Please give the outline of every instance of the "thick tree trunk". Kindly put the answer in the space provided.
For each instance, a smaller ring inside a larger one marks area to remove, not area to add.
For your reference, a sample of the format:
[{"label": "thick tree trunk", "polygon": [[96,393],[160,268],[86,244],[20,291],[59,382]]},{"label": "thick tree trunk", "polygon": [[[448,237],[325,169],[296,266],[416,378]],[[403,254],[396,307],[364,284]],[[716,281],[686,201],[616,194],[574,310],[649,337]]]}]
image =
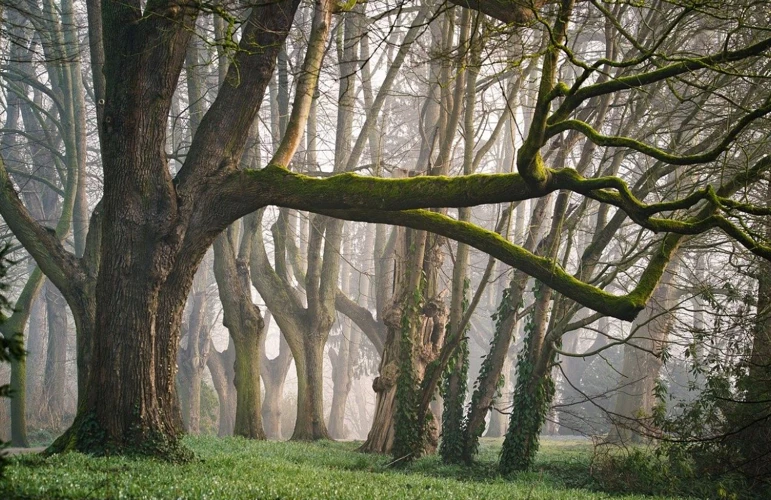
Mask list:
[{"label": "thick tree trunk", "polygon": [[237,400],[234,434],[255,439],[265,439],[262,420],[260,394],[260,359],[262,354],[259,339],[254,336],[233,336],[235,351],[235,377],[234,382]]},{"label": "thick tree trunk", "polygon": [[[242,154],[249,125],[253,122],[260,105],[242,106],[243,102],[260,103],[274,66],[277,48],[286,38],[299,2],[290,0],[253,6],[250,21],[244,24],[237,73],[231,70],[215,101],[201,123],[180,173],[172,183],[165,151],[168,113],[199,11],[187,5],[159,15],[160,5],[148,5],[150,16],[134,5],[114,4],[102,14],[105,62],[101,69],[106,78],[101,138],[104,177],[100,224],[92,224],[88,233],[101,232],[92,258],[76,259],[28,216],[15,194],[4,168],[3,209],[17,218],[11,223],[48,276],[64,294],[74,314],[78,331],[79,369],[84,362],[79,388],[78,414],[72,427],[51,447],[51,451],[76,450],[97,453],[134,453],[184,459],[190,455],[179,442],[182,426],[175,386],[176,361],[183,308],[196,270],[216,235],[240,215],[237,210],[222,214],[221,198],[210,193],[217,180],[227,177]],[[329,14],[324,2],[314,29],[315,45],[323,48]],[[279,164],[286,164],[296,145],[289,140]],[[311,58],[308,75],[314,75],[320,50]],[[71,170],[67,192],[74,192],[77,175]],[[305,87],[315,84],[312,76],[306,79]],[[70,221],[72,206],[62,218]]]},{"label": "thick tree trunk", "polygon": [[260,366],[265,325],[260,310],[252,301],[248,261],[251,245],[251,225],[245,224],[245,242],[244,249],[237,260],[235,252],[236,244],[228,231],[217,238],[214,245],[215,263],[215,275],[223,308],[223,324],[228,328],[235,350],[235,385],[237,402],[234,429],[234,434],[255,439],[265,439],[261,413]]},{"label": "thick tree trunk", "polygon": [[307,335],[304,339],[301,357],[295,353],[295,362],[297,369],[298,384],[297,405],[297,416],[291,440],[307,440],[330,439],[329,434],[325,424],[323,402],[323,365],[325,337],[314,335]]},{"label": "thick tree trunk", "polygon": [[394,425],[396,384],[399,373],[399,343],[394,341],[393,337],[396,332],[389,328],[388,336],[380,363],[379,376],[374,379],[372,387],[376,395],[375,413],[367,439],[358,450],[369,453],[380,453],[385,454],[390,453],[394,438]]}]

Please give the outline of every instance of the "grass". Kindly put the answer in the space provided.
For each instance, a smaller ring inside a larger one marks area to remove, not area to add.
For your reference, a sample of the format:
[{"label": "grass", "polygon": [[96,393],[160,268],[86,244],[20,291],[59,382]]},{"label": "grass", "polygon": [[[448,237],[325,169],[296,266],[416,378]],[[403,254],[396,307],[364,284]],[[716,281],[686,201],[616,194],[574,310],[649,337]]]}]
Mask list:
[{"label": "grass", "polygon": [[426,457],[404,468],[387,468],[390,457],[361,454],[353,451],[358,443],[342,442],[299,443],[259,442],[237,438],[187,437],[185,443],[196,452],[198,459],[189,464],[175,465],[147,459],[130,459],[118,457],[96,458],[74,453],[46,458],[34,455],[13,457],[4,482],[0,483],[0,498],[80,499],[85,498],[144,498],[237,499],[241,498],[292,499],[354,499],[361,498],[394,499],[449,499],[453,498],[496,499],[526,498],[530,499],[653,498],[637,495],[613,495],[601,492],[589,473],[591,447],[586,442],[545,440],[534,471],[506,479],[499,477],[495,468],[500,441],[483,441],[478,462],[473,467],[443,466],[436,456]]}]

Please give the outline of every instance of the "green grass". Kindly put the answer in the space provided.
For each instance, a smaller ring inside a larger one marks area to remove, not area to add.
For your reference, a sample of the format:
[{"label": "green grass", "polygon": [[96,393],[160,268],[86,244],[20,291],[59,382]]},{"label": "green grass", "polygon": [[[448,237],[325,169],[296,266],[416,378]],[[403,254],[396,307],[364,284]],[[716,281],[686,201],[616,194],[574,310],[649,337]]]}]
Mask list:
[{"label": "green grass", "polygon": [[545,441],[534,471],[506,479],[499,477],[495,468],[500,441],[484,441],[477,464],[471,467],[443,466],[436,456],[423,458],[404,468],[388,468],[389,457],[354,453],[356,443],[343,442],[299,443],[257,442],[238,438],[188,437],[185,443],[196,452],[198,459],[189,464],[175,465],[147,459],[95,458],[75,453],[47,458],[33,455],[14,457],[0,488],[0,498],[155,498],[228,499],[232,498],[301,499],[381,498],[386,499],[496,499],[527,498],[531,499],[648,498],[654,497],[613,495],[599,491],[589,472],[591,450],[589,444],[572,441]]}]

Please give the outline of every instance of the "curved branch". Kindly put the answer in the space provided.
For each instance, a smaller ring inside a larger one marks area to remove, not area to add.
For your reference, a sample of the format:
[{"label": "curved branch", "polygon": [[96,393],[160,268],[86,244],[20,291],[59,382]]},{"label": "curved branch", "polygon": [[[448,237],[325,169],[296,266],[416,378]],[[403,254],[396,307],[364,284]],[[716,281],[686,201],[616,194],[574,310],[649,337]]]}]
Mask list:
[{"label": "curved branch", "polygon": [[632,320],[643,308],[657,282],[653,282],[649,276],[637,286],[633,292],[625,296],[616,296],[580,281],[569,274],[553,261],[536,255],[506,240],[494,232],[481,228],[470,223],[461,222],[440,214],[423,210],[410,210],[399,212],[392,212],[372,210],[319,210],[319,212],[329,216],[351,220],[392,224],[425,230],[466,243],[497,258],[503,262],[532,276],[554,289],[587,307],[622,320]]},{"label": "curved branch", "polygon": [[699,58],[688,59],[676,62],[646,73],[626,76],[599,83],[582,88],[569,94],[561,105],[549,119],[547,124],[551,125],[564,119],[583,102],[588,99],[605,94],[637,88],[654,83],[686,73],[703,69],[714,69],[719,64],[737,61],[762,54],[771,48],[771,36],[756,43],[735,51],[724,51]]},{"label": "curved branch", "polygon": [[386,328],[384,324],[376,320],[368,309],[358,304],[346,296],[341,290],[337,290],[335,298],[335,306],[338,311],[353,321],[362,331],[372,343],[380,355],[384,349],[386,333]]},{"label": "curved branch", "polygon": [[755,120],[764,116],[771,112],[771,99],[767,99],[763,106],[752,111],[741,118],[729,131],[715,147],[703,153],[686,156],[675,155],[628,137],[616,136],[606,136],[601,134],[587,123],[575,119],[562,121],[548,127],[546,133],[547,139],[567,130],[574,130],[580,132],[597,145],[608,147],[628,148],[642,153],[664,162],[674,165],[690,165],[714,161],[721,154],[726,151],[742,130]]},{"label": "curved branch", "polygon": [[66,251],[59,241],[59,231],[53,231],[43,226],[32,217],[22,203],[10,178],[3,162],[0,157],[0,214],[19,241],[32,256],[45,275],[53,282],[56,287],[63,291],[67,290],[74,282],[81,282],[84,277],[84,273],[74,255]]}]

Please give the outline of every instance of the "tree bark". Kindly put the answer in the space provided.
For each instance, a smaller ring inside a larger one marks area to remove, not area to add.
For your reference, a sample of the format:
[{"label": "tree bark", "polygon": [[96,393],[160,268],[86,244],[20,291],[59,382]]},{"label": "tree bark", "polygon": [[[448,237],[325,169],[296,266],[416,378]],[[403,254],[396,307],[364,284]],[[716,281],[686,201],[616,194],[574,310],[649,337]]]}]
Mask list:
[{"label": "tree bark", "polygon": [[213,344],[210,348],[210,355],[207,360],[207,365],[211,374],[215,391],[217,392],[219,404],[219,416],[218,437],[233,436],[236,408],[235,386],[233,382],[234,378],[235,349],[231,340],[227,349],[222,352],[215,351]]},{"label": "tree bark", "polygon": [[245,242],[241,247],[239,258],[235,254],[236,242],[232,241],[233,234],[226,232],[219,236],[214,244],[215,262],[215,275],[223,308],[223,324],[228,328],[235,350],[235,383],[237,401],[234,434],[255,439],[265,439],[265,434],[262,426],[260,386],[260,366],[265,323],[259,309],[252,301],[248,263],[251,246],[251,225],[245,224],[244,234]]}]

